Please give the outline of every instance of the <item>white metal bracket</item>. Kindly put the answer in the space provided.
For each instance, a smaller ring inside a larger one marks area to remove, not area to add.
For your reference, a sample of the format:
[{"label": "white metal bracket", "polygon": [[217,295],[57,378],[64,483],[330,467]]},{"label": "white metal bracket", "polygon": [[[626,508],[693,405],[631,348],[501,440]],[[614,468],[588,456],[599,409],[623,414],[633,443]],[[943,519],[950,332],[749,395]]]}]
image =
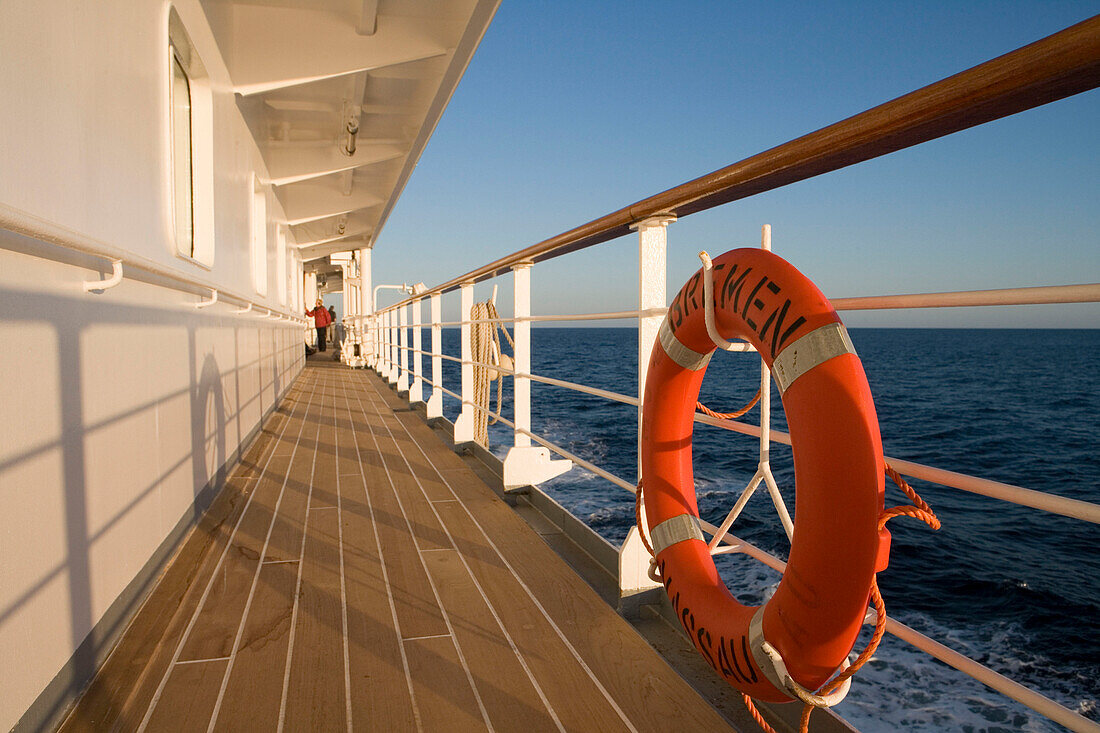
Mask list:
[{"label": "white metal bracket", "polygon": [[252,311],[253,307],[253,303],[249,302],[245,308],[241,308],[234,311],[234,313],[238,314],[242,314],[247,313]]},{"label": "white metal bracket", "polygon": [[[620,549],[619,556],[619,614],[629,618],[638,616],[641,606],[658,602],[663,591],[663,584],[654,580],[650,575],[651,557],[642,540],[639,526],[634,526],[630,530]],[[647,526],[644,502],[639,507],[641,526]]]},{"label": "white metal bracket", "polygon": [[101,293],[120,284],[123,278],[123,265],[121,260],[111,260],[112,268],[112,273],[110,277],[104,280],[98,281],[83,281],[83,288],[85,292],[94,292]]},{"label": "white metal bracket", "polygon": [[201,301],[193,306],[197,309],[201,309],[214,305],[218,302],[218,289],[211,289],[211,299],[202,301]]},{"label": "white metal bracket", "polygon": [[510,449],[504,461],[503,478],[505,490],[531,485],[538,485],[572,469],[573,463],[568,460],[551,460],[549,449],[539,446],[515,446]]}]

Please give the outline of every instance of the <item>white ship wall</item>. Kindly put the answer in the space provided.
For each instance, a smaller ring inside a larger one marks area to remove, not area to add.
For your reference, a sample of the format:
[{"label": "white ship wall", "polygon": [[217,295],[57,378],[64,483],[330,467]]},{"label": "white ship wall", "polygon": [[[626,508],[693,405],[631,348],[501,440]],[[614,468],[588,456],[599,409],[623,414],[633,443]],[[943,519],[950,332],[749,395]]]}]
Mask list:
[{"label": "white ship wall", "polygon": [[103,278],[104,261],[50,245],[47,231],[84,244],[119,248],[276,308],[301,312],[299,291],[278,302],[274,223],[283,213],[268,189],[268,297],[257,294],[251,279],[249,216],[253,173],[266,177],[260,154],[237,109],[227,72],[197,0],[174,3],[209,74],[213,108],[213,263],[209,269],[176,256],[172,239],[167,37],[169,3],[149,1],[12,0],[0,3],[0,221],[21,220],[25,236],[0,227],[0,499],[4,514],[0,543],[0,729],[35,726],[54,717],[101,661],[106,641],[117,632],[176,544],[303,365],[303,327],[233,312],[237,306],[221,303],[198,311],[199,295],[181,292],[155,277],[125,278],[120,286],[97,294],[83,292],[82,281]]}]

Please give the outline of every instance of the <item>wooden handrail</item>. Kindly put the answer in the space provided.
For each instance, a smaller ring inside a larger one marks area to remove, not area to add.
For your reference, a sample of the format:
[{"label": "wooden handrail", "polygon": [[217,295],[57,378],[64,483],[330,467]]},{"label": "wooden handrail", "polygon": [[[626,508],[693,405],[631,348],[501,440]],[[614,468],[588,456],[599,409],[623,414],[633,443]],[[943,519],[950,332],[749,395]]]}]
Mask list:
[{"label": "wooden handrail", "polygon": [[483,266],[421,293],[418,297],[451,291],[468,282],[478,282],[507,272],[516,265],[550,259],[626,235],[634,224],[656,215],[671,214],[681,217],[832,171],[1054,101],[1100,86],[1100,14],[1048,37],[819,130],[653,196]]}]

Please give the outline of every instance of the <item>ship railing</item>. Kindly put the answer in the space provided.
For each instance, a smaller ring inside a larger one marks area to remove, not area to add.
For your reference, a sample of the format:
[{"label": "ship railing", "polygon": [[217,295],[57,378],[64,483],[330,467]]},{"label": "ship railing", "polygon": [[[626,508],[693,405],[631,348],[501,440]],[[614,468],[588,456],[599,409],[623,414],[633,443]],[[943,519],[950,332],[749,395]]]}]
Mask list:
[{"label": "ship railing", "polygon": [[[667,230],[678,218],[857,163],[1100,86],[1100,19],[1099,15],[1039,41],[837,123],[641,201],[475,269],[354,322],[357,335],[365,345],[370,364],[413,402],[422,402],[428,418],[443,418],[443,395],[456,399],[461,407],[453,429],[456,445],[473,442],[473,412],[485,412],[511,429],[513,442],[503,462],[505,491],[543,483],[575,464],[627,491],[635,492],[638,481],[619,476],[561,447],[531,430],[531,382],[541,383],[637,407],[640,415],[649,355],[667,306],[666,273]],[[531,270],[535,264],[624,236],[633,231],[638,234],[638,309],[600,313],[532,315],[530,304]],[[637,396],[531,373],[530,330],[533,323],[599,321],[636,319],[638,332]],[[501,368],[472,359],[474,284],[512,273],[513,314],[492,321],[513,324],[514,340],[512,379],[512,416],[502,415],[474,401],[474,366]],[[1100,283],[838,298],[831,301],[838,311],[1100,302]],[[1028,688],[893,619],[887,619],[887,632],[1073,731],[1100,731],[1100,726],[1033,689]],[[885,461],[903,475],[1092,523],[1100,523],[1100,505],[890,457]],[[636,527],[620,548],[619,583],[623,599],[652,591],[647,573],[649,557],[638,540]],[[695,415],[696,422],[758,438],[763,456],[772,442],[790,444],[789,435],[771,428],[768,410],[771,389],[764,373],[760,425]],[[705,521],[715,553],[741,552],[782,573],[784,561]],[[443,354],[442,328],[459,326],[461,356]],[[460,320],[442,320],[442,295],[458,290]],[[462,370],[458,392],[443,386],[443,360],[457,363]],[[424,348],[422,329],[430,329],[431,347]],[[431,360],[431,378],[424,371],[423,357]],[[421,316],[424,302],[431,306],[427,320]],[[873,623],[874,611],[869,609],[867,623]],[[550,460],[551,452],[567,460]]]},{"label": "ship railing", "polygon": [[[473,411],[481,411],[514,431],[514,447],[524,448],[534,443],[633,494],[637,484],[579,456],[504,415],[474,401],[472,367],[500,370],[515,380],[529,380],[637,407],[641,405],[638,397],[541,375],[445,354],[440,343],[433,342],[431,350],[408,344],[418,342],[420,328],[469,327],[486,320],[496,323],[578,322],[664,316],[665,309],[550,315],[457,321],[429,320],[412,328],[400,315],[402,308],[416,309],[418,302],[380,311],[377,317],[382,323],[372,331],[380,334],[375,368],[402,392],[418,397],[412,402],[426,402],[428,418],[442,417],[442,397],[447,394],[462,407],[457,425],[471,424]],[[1100,284],[1094,284],[831,299],[837,310],[927,308],[986,305],[1011,305],[1100,302]],[[885,461],[901,474],[952,488],[1088,522],[1100,524],[1100,505],[901,459],[885,455]],[[1094,730],[1092,722],[1038,692],[1018,683],[906,625],[888,617],[886,632],[1073,730]],[[740,552],[782,573],[784,561],[727,531],[715,549],[715,554]],[[721,420],[696,412],[695,422],[760,439],[763,427],[742,421]],[[444,387],[442,361],[452,362],[470,370],[472,376],[463,375],[461,392]],[[539,476],[512,473],[505,490],[541,483]],[[790,434],[769,428],[770,442],[791,445]],[[648,559],[626,543],[621,551],[648,565]],[[455,430],[455,443],[471,442],[473,434]],[[423,370],[422,356],[435,362],[430,379]],[[713,537],[719,528],[703,520],[703,529]],[[620,577],[620,592],[636,592],[641,589],[627,586]],[[522,465],[535,475],[540,467],[527,460]],[[460,343],[464,351],[471,347],[468,334]],[[875,623],[874,610],[869,610],[867,623]],[[521,405],[514,405],[514,412],[522,412]]]}]

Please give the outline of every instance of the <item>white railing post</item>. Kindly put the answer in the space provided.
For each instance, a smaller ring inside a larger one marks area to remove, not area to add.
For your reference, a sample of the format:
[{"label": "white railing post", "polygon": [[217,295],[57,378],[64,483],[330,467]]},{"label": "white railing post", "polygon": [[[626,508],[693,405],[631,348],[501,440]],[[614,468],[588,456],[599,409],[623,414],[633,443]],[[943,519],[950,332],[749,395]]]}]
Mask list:
[{"label": "white railing post", "polygon": [[[529,321],[521,320],[530,316],[530,280],[532,265],[528,262],[513,267],[514,293],[514,319],[513,328],[514,348],[513,405],[516,430],[514,434],[514,448],[521,448],[531,446],[531,437],[519,431],[531,429],[531,413],[530,409],[531,381],[524,375],[530,373],[531,365],[530,351],[531,343],[531,325]],[[507,463],[504,473],[507,477]]]},{"label": "white railing post", "polygon": [[376,372],[381,373],[380,352],[380,318],[379,314],[375,312],[371,316],[368,322],[370,327],[369,335],[372,347],[369,364]]},{"label": "white railing post", "polygon": [[389,315],[387,311],[382,311],[379,315],[379,327],[378,331],[379,343],[379,350],[378,354],[379,362],[379,375],[388,380],[389,370],[389,344],[388,321]]},{"label": "white railing post", "polygon": [[360,315],[356,322],[357,330],[357,340],[360,344],[361,365],[368,365],[372,363],[377,353],[374,349],[372,340],[373,332],[364,333],[364,327],[373,324],[374,304],[372,300],[373,289],[372,270],[372,248],[367,247],[359,249],[360,279],[358,294]]},{"label": "white railing post", "polygon": [[471,327],[470,320],[473,303],[473,282],[467,282],[460,285],[460,320],[462,324],[460,328],[461,352],[461,390],[462,400],[461,411],[455,423],[454,440],[456,444],[474,441],[473,372],[472,360]]},{"label": "white railing post", "polygon": [[387,380],[392,384],[396,384],[398,377],[398,355],[397,332],[397,321],[395,309],[390,309],[387,313],[389,347],[388,351],[389,367],[387,375]]},{"label": "white railing post", "polygon": [[375,368],[379,375],[384,377],[385,373],[385,333],[384,329],[385,319],[385,314],[377,311],[374,315],[374,325],[373,334],[375,341],[374,359],[375,363]]},{"label": "white railing post", "polygon": [[[643,220],[635,225],[639,236],[638,309],[642,311],[666,307],[667,240],[665,228],[676,219],[669,214]],[[638,534],[638,528],[634,526],[630,531],[620,550],[619,563],[619,611],[624,615],[636,615],[643,604],[659,600],[662,586],[648,577],[650,557]],[[652,316],[638,315],[638,444],[639,448],[637,469],[638,481],[642,482],[640,445],[641,435],[642,406],[650,356],[664,316],[656,315]],[[646,515],[642,506],[641,514],[643,523]]]},{"label": "white railing post", "polygon": [[549,450],[541,446],[533,446],[530,438],[524,431],[531,431],[531,380],[526,376],[531,371],[531,322],[527,320],[530,316],[530,281],[532,264],[522,263],[513,267],[514,289],[514,359],[513,397],[515,430],[514,435],[514,447],[509,450],[503,465],[503,481],[505,489],[539,484],[571,469],[573,462],[566,460],[551,460]]},{"label": "white railing post", "polygon": [[379,349],[378,353],[379,375],[388,380],[389,368],[388,360],[389,356],[388,345],[389,341],[388,330],[388,312],[383,311],[378,314],[378,327]]},{"label": "white railing post", "polygon": [[413,350],[410,354],[412,362],[412,371],[413,379],[410,387],[409,398],[410,403],[418,403],[423,402],[422,357],[421,351],[422,347],[421,311],[422,301],[418,299],[411,304],[412,316],[412,344]]},{"label": "white railing post", "polygon": [[427,404],[426,415],[429,419],[443,416],[442,403],[443,394],[442,389],[443,378],[442,371],[442,333],[441,294],[433,293],[430,297],[430,307],[432,351],[432,392]]},{"label": "white railing post", "polygon": [[397,387],[398,393],[409,391],[409,380],[408,323],[408,306],[401,306],[398,310],[399,333],[398,337],[399,349],[399,362],[400,366],[398,374]]}]

